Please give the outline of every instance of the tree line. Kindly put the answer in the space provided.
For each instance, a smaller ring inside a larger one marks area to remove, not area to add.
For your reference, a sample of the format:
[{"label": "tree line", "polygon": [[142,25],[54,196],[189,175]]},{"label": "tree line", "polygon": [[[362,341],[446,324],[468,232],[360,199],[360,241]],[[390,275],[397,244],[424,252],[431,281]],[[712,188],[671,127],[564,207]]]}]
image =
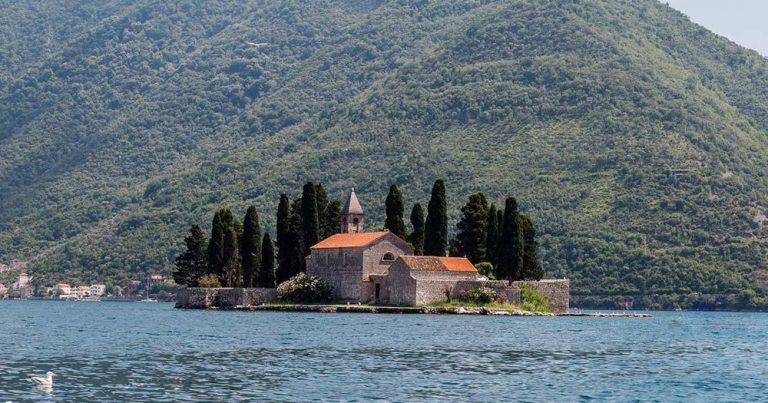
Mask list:
[{"label": "tree line", "polygon": [[309,248],[320,240],[339,232],[341,202],[337,200],[328,201],[327,193],[322,185],[309,182],[303,186],[302,197],[292,200],[285,194],[281,194],[277,212],[276,243],[267,232],[262,235],[258,214],[254,205],[248,208],[242,223],[237,220],[229,209],[221,209],[215,213],[212,224],[210,238],[206,238],[200,226],[192,224],[189,236],[185,238],[186,251],[177,257],[175,263],[174,279],[177,283],[189,286],[262,287],[271,288],[305,270],[304,256],[309,255]]},{"label": "tree line", "polygon": [[[228,209],[221,209],[214,214],[209,240],[198,225],[192,225],[189,236],[185,238],[186,250],[176,258],[174,278],[177,283],[189,286],[273,287],[306,270],[304,258],[310,254],[310,247],[323,239],[340,232],[341,200],[329,200],[323,185],[309,182],[303,186],[301,197],[291,200],[286,193],[281,194],[276,216],[276,241],[274,245],[268,233],[262,234],[258,214],[254,206],[248,208],[241,224]],[[413,245],[415,255],[442,256],[465,256],[474,264],[491,268],[483,274],[510,281],[542,279],[543,272],[537,258],[537,245],[534,225],[527,216],[520,214],[516,200],[512,197],[506,200],[504,209],[498,209],[481,193],[470,194],[469,201],[461,208],[462,218],[458,223],[456,236],[449,243],[446,194],[444,180],[434,182],[426,216],[420,203],[416,203],[410,211],[411,232],[405,227],[403,195],[395,184],[391,186],[385,202],[386,217],[384,228]]]},{"label": "tree line", "polygon": [[540,264],[537,255],[538,246],[535,227],[530,218],[520,213],[516,199],[512,197],[506,199],[504,208],[497,209],[494,203],[489,205],[484,193],[476,193],[469,196],[469,200],[461,209],[462,217],[457,224],[456,236],[448,241],[448,230],[447,206],[444,180],[434,182],[425,220],[423,209],[418,202],[412,207],[410,218],[413,231],[407,234],[403,218],[404,207],[401,193],[395,184],[391,185],[386,201],[386,211],[385,228],[412,244],[415,255],[445,256],[447,250],[450,256],[468,258],[474,265],[490,267],[486,274],[498,279],[505,279],[511,282],[519,280],[540,280],[543,276],[543,269]]}]

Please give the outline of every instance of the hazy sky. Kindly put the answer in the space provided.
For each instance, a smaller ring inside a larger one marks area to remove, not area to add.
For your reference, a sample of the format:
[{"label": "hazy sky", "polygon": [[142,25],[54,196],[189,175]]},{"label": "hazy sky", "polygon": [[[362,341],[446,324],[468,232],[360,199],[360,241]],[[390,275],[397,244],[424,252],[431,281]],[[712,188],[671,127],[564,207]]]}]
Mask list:
[{"label": "hazy sky", "polygon": [[726,37],[742,46],[755,50],[768,57],[768,0],[660,0],[690,17],[691,20],[722,36]]}]

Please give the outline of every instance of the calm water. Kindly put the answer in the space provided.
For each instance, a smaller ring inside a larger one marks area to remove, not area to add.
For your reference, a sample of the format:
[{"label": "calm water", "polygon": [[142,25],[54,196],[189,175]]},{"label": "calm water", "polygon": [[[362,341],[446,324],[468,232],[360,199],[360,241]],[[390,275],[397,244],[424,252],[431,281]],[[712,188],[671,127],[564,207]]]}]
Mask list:
[{"label": "calm water", "polygon": [[[53,401],[304,400],[355,400],[382,399],[398,401],[430,400],[473,401],[523,400],[530,401],[618,400],[707,401],[768,401],[768,314],[734,313],[657,313],[651,319],[466,317],[452,316],[177,311],[170,304],[0,301],[0,401],[49,400]],[[52,391],[37,390],[25,375],[52,370],[59,374]]]}]

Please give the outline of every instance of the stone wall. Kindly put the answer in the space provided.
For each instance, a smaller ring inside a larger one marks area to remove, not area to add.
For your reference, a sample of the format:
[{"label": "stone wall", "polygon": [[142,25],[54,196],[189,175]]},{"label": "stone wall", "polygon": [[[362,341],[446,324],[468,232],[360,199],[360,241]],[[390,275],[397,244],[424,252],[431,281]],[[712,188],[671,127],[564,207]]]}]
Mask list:
[{"label": "stone wall", "polygon": [[560,313],[567,313],[569,309],[570,288],[568,279],[561,279],[557,280],[523,281],[512,282],[514,287],[523,288],[527,287],[535,289],[544,295],[549,299],[551,308],[554,311]]},{"label": "stone wall", "polygon": [[[385,238],[370,246],[363,251],[363,280],[368,281],[370,275],[381,275],[386,274],[389,268],[396,258],[402,255],[412,254],[412,248],[407,245],[398,245],[403,241],[389,239],[386,236]],[[384,256],[388,253],[392,255],[392,260],[384,260]]]},{"label": "stone wall", "polygon": [[452,299],[460,299],[463,292],[465,292],[472,288],[479,287],[486,287],[494,290],[498,296],[504,296],[507,301],[512,304],[519,305],[520,303],[520,289],[516,286],[509,286],[507,281],[502,281],[495,280],[491,281],[461,281],[456,283],[452,290]]},{"label": "stone wall", "polygon": [[329,283],[333,289],[333,299],[340,301],[359,301],[362,293],[363,263],[363,248],[328,248],[326,249],[313,249],[311,253],[311,259],[307,271],[307,275],[320,277]]},{"label": "stone wall", "polygon": [[398,260],[390,266],[387,275],[374,275],[370,277],[374,285],[374,295],[376,284],[378,284],[380,293],[377,302],[382,304],[399,305],[415,305],[416,283],[414,279],[410,276],[410,272],[402,260]]},{"label": "stone wall", "polygon": [[317,276],[327,281],[333,288],[333,298],[337,301],[368,302],[373,297],[373,284],[366,284],[370,275],[385,274],[393,261],[383,260],[384,254],[391,253],[395,259],[402,255],[412,253],[412,248],[404,241],[398,238],[393,234],[388,234],[371,245],[360,248],[334,248],[312,249],[311,258],[307,260],[308,264],[307,274],[311,276]]},{"label": "stone wall", "polygon": [[230,308],[248,306],[255,306],[273,302],[277,300],[276,289],[272,288],[186,288],[179,291],[176,296],[176,308],[189,309]]}]

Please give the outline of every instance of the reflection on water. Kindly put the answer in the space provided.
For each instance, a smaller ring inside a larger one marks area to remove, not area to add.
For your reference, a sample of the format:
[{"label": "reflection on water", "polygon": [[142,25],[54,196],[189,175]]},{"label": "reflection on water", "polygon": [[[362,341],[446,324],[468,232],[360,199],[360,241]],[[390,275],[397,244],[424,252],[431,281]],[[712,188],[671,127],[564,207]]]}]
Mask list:
[{"label": "reflection on water", "polygon": [[[50,400],[54,401],[113,400],[366,400],[572,400],[579,399],[632,400],[762,400],[768,383],[766,363],[768,314],[695,313],[660,313],[649,319],[575,318],[538,318],[247,312],[173,311],[172,305],[118,303],[84,304],[62,302],[0,301],[0,323],[7,324],[0,334],[0,400]],[[54,391],[35,388],[23,374],[50,371],[58,373]]]}]

